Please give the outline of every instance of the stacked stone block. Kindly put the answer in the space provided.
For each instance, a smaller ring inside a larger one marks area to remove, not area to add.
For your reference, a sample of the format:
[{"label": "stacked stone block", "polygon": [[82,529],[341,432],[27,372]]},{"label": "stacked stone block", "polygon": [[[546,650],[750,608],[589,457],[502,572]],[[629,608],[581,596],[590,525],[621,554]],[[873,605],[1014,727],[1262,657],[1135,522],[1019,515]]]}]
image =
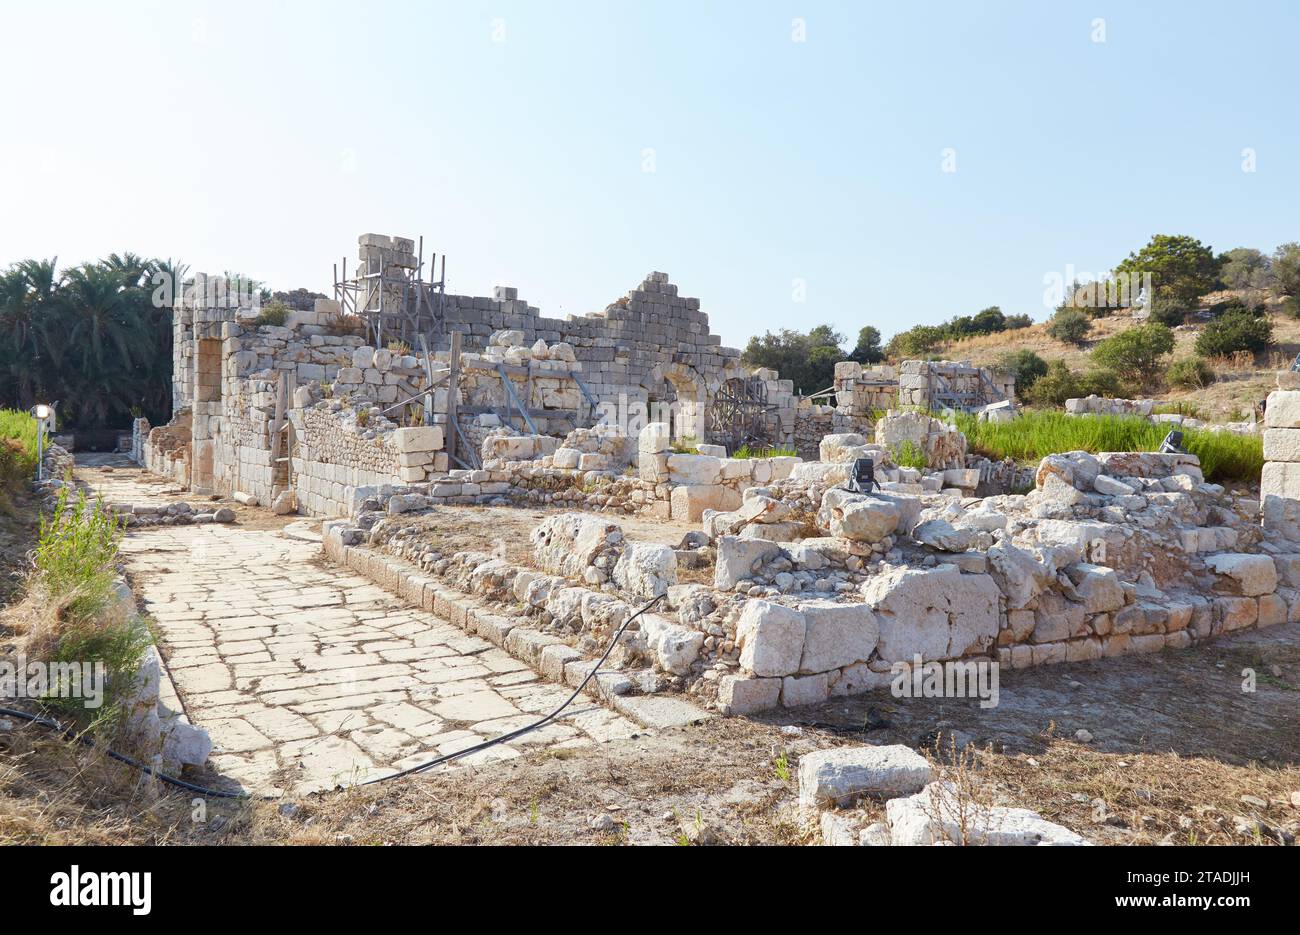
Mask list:
[{"label": "stacked stone block", "polygon": [[1278,374],[1278,389],[1269,394],[1266,402],[1263,441],[1264,466],[1261,478],[1260,493],[1264,527],[1271,535],[1300,542],[1300,374],[1285,371]]},{"label": "stacked stone block", "polygon": [[969,361],[904,361],[899,369],[898,406],[903,407],[928,409],[941,407],[941,401],[932,398],[932,393],[945,383],[947,392],[971,396],[973,401],[967,405],[972,409],[998,401],[1002,398],[1014,399],[1014,377],[984,368],[973,367]]}]

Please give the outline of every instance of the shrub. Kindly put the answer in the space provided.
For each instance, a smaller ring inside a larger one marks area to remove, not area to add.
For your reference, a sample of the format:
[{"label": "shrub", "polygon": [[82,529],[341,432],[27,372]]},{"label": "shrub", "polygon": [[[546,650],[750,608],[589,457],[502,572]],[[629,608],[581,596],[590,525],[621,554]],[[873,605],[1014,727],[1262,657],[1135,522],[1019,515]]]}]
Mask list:
[{"label": "shrub", "polygon": [[[1008,422],[979,422],[974,415],[957,414],[956,423],[966,436],[972,452],[997,460],[1011,458],[1023,462],[1034,462],[1049,454],[1082,449],[1094,453],[1105,451],[1156,451],[1167,432],[1168,426],[1132,416],[1072,416],[1057,412],[1027,412]],[[1199,458],[1206,478],[1213,481],[1257,481],[1263,466],[1262,440],[1260,436],[1242,436],[1228,432],[1184,429],[1184,448]]]},{"label": "shrub", "polygon": [[255,324],[259,326],[267,325],[276,326],[284,326],[288,318],[289,310],[287,306],[282,300],[276,299],[268,303],[263,307],[255,320]]},{"label": "shrub", "polygon": [[1292,242],[1278,246],[1271,260],[1271,266],[1273,277],[1273,287],[1275,294],[1283,296],[1300,296],[1300,243]]},{"label": "shrub", "polygon": [[30,414],[14,410],[0,410],[0,508],[10,509],[12,505],[11,497],[25,488],[34,477],[36,466],[36,421]]},{"label": "shrub", "polygon": [[1166,374],[1167,381],[1170,385],[1187,388],[1202,388],[1213,383],[1216,378],[1215,371],[1202,357],[1194,356],[1177,361],[1170,365]]},{"label": "shrub", "polygon": [[1272,326],[1267,317],[1258,316],[1243,308],[1233,308],[1218,318],[1208,323],[1197,338],[1195,346],[1197,354],[1208,357],[1217,356],[1226,356],[1242,351],[1254,354],[1267,349],[1272,343]]},{"label": "shrub", "polygon": [[1085,342],[1091,327],[1089,316],[1078,308],[1062,308],[1055,313],[1046,328],[1047,334],[1051,337],[1062,342],[1081,346]]},{"label": "shrub", "polygon": [[1095,368],[1078,376],[1076,384],[1079,396],[1085,396],[1094,395],[1113,398],[1123,395],[1123,383],[1118,374],[1110,370]]},{"label": "shrub", "polygon": [[1067,399],[1078,396],[1076,377],[1061,360],[1055,360],[1048,367],[1046,373],[1037,379],[1023,396],[1032,404],[1044,406],[1062,406]]},{"label": "shrub", "polygon": [[119,602],[114,591],[116,554],[123,524],[100,501],[90,502],[82,492],[73,500],[67,487],[61,489],[52,518],[42,520],[35,556],[36,622],[26,627],[26,652],[32,658],[51,663],[79,663],[81,667],[104,668],[105,694],[101,708],[87,708],[84,694],[71,692],[60,680],[72,677],[68,668],[52,667],[59,680],[48,685],[44,703],[73,717],[82,726],[97,730],[115,726],[123,712],[120,703],[133,689],[143,654],[153,639],[146,622],[134,612],[134,607]]},{"label": "shrub", "polygon": [[1158,293],[1150,302],[1149,313],[1149,321],[1172,327],[1184,324],[1188,313],[1188,308],[1184,303],[1172,298],[1167,295]]},{"label": "shrub", "polygon": [[920,469],[927,468],[927,460],[924,450],[908,438],[891,449],[891,458],[897,466]]},{"label": "shrub", "polygon": [[1122,332],[1100,343],[1092,352],[1092,359],[1101,369],[1112,370],[1122,379],[1137,385],[1133,388],[1149,385],[1161,374],[1163,358],[1173,352],[1175,341],[1172,329],[1160,323],[1149,323]]},{"label": "shrub", "polygon": [[997,370],[1015,377],[1017,394],[1026,394],[1038,379],[1047,373],[1048,366],[1045,360],[1030,350],[1024,349],[1001,356],[996,365]]},{"label": "shrub", "polygon": [[67,486],[60,490],[53,515],[48,519],[41,517],[39,538],[34,561],[41,586],[49,598],[61,607],[60,617],[73,620],[90,619],[103,612],[113,598],[116,553],[123,529],[121,521],[110,512],[102,500],[89,501],[83,491],[73,501]]}]

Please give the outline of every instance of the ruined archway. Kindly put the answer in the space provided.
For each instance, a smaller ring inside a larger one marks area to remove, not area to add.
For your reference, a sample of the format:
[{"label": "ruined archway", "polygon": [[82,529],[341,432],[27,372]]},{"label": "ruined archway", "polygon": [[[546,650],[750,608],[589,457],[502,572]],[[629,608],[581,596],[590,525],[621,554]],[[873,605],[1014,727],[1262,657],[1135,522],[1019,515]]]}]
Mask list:
[{"label": "ruined archway", "polygon": [[692,439],[699,443],[704,441],[704,412],[705,390],[704,382],[694,370],[682,364],[674,364],[665,369],[664,380],[672,394],[671,416],[672,436],[679,439]]}]

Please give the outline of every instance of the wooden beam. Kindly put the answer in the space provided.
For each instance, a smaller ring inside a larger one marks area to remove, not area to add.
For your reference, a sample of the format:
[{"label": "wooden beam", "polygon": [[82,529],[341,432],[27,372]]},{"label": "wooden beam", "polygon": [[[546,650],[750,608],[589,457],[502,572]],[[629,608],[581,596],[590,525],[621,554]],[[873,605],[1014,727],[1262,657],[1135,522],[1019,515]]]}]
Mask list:
[{"label": "wooden beam", "polygon": [[447,399],[448,428],[444,442],[449,458],[455,458],[458,437],[457,422],[458,417],[456,396],[459,384],[461,350],[463,337],[460,331],[452,331],[450,335],[450,345]]}]

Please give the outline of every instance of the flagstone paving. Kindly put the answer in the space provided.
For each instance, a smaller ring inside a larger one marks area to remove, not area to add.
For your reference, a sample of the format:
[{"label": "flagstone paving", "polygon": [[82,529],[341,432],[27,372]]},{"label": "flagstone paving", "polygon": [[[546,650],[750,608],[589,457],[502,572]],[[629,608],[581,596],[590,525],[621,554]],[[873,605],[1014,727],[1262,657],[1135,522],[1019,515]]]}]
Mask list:
[{"label": "flagstone paving", "polygon": [[[549,682],[499,648],[427,612],[416,609],[346,569],[322,561],[319,544],[290,537],[282,529],[206,524],[129,529],[120,550],[135,588],[157,625],[163,654],[191,721],[209,730],[215,747],[210,763],[219,774],[251,791],[312,790],[370,779],[516,729],[555,709],[572,690]],[[583,696],[555,723],[510,742],[453,762],[460,765],[513,757],[529,749],[583,745],[641,733],[637,724]],[[154,503],[178,499],[159,480],[135,469],[117,467],[112,473],[80,469],[77,476],[113,502]]]}]

